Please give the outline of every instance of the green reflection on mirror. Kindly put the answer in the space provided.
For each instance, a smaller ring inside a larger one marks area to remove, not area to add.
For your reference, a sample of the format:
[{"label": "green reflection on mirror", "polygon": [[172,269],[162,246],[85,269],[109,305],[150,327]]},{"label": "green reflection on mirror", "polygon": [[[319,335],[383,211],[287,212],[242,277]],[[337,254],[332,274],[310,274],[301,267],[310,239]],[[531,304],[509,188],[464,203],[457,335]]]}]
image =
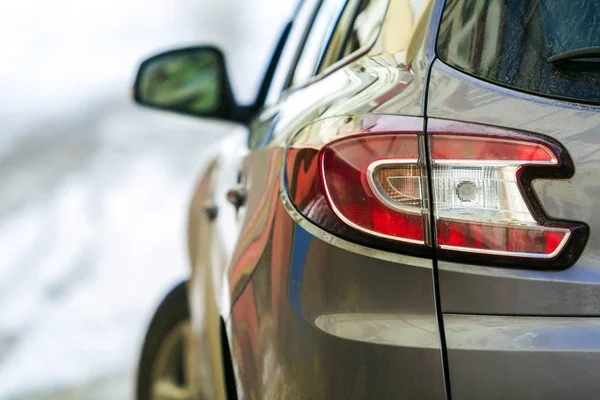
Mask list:
[{"label": "green reflection on mirror", "polygon": [[220,55],[211,49],[186,49],[163,54],[147,60],[141,67],[137,85],[137,98],[139,102],[164,109],[199,115],[208,115],[217,113],[221,106],[223,94],[223,65]]}]

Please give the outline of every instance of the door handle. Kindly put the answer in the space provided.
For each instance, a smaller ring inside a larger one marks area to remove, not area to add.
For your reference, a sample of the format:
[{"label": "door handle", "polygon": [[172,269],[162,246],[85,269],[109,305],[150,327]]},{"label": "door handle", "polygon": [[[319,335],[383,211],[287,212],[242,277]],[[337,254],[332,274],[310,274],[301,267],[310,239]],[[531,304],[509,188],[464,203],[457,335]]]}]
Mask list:
[{"label": "door handle", "polygon": [[239,184],[228,190],[226,196],[229,203],[230,203],[238,210],[246,203],[247,197],[247,193],[246,189],[243,185]]}]

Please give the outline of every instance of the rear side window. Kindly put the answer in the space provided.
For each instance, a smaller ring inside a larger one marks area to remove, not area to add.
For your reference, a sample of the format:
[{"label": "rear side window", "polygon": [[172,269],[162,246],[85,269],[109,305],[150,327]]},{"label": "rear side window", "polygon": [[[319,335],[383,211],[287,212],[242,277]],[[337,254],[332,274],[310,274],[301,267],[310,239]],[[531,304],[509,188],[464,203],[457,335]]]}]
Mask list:
[{"label": "rear side window", "polygon": [[311,28],[292,76],[291,85],[293,87],[302,85],[313,77],[317,68],[320,59],[324,52],[328,40],[334,30],[337,21],[346,3],[346,0],[325,0],[321,6]]},{"label": "rear side window", "polygon": [[438,37],[437,49],[438,57],[451,66],[476,77],[512,88],[540,95],[596,104],[600,104],[600,55],[592,56],[559,64],[550,62],[549,58],[570,51],[600,46],[600,0],[446,0]]},{"label": "rear side window", "polygon": [[322,5],[305,44],[291,80],[291,87],[297,87],[303,85],[315,76],[319,75],[337,62],[359,51],[365,51],[373,45],[381,28],[389,0],[326,0]]},{"label": "rear side window", "polygon": [[333,64],[361,47],[362,47],[356,39],[352,41],[356,27],[355,23],[360,13],[364,11],[367,6],[370,2],[369,0],[349,0],[346,5],[338,21],[335,29],[329,41],[326,52],[321,60],[317,73],[318,74],[325,70]]},{"label": "rear side window", "polygon": [[355,16],[351,30],[346,35],[342,51],[339,57],[341,59],[350,55],[355,52],[372,46],[380,32],[388,5],[388,1],[380,0],[372,0],[366,1],[357,1],[354,8]]}]

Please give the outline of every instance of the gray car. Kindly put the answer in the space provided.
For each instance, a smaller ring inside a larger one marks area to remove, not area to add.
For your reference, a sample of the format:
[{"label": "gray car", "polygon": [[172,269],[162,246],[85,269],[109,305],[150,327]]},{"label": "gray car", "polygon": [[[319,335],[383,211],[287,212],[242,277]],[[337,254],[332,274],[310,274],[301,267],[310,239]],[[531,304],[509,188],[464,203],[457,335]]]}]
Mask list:
[{"label": "gray car", "polygon": [[221,50],[206,46],[184,48],[157,55],[141,64],[134,91],[136,102],[157,108],[240,123],[239,128],[212,149],[213,158],[202,176],[190,206],[188,240],[191,276],[165,298],[151,323],[140,359],[138,399],[592,399],[600,397],[600,180],[600,0],[304,0],[283,33],[254,104],[236,103]]}]

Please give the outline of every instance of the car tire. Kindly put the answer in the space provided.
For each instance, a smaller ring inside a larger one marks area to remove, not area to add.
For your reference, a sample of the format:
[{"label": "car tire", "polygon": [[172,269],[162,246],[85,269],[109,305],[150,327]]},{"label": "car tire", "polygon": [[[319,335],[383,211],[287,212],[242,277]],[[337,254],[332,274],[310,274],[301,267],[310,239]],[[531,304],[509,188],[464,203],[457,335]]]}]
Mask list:
[{"label": "car tire", "polygon": [[171,290],[166,296],[160,304],[152,319],[145,338],[139,362],[136,386],[136,398],[139,400],[152,400],[156,397],[153,393],[156,379],[156,371],[158,363],[165,346],[167,346],[176,329],[186,323],[189,323],[190,315],[187,293],[187,282],[184,281]]}]

